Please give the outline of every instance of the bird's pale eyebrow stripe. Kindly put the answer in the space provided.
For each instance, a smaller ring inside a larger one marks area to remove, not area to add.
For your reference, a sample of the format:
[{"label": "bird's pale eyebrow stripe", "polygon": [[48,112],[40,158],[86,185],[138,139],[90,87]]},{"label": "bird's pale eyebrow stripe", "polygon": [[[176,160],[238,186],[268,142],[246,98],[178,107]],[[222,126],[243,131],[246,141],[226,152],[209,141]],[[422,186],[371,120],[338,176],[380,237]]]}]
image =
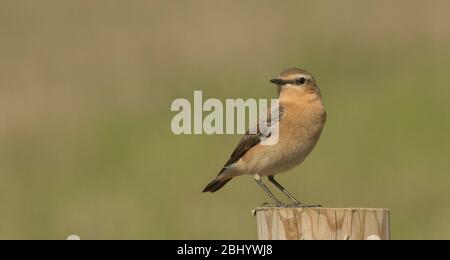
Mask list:
[{"label": "bird's pale eyebrow stripe", "polygon": [[294,74],[296,75],[292,75],[286,79],[282,79],[285,85],[286,84],[295,84],[297,83],[295,82],[301,78],[307,79],[305,80],[309,81],[313,79],[314,78],[310,75],[306,74]]},{"label": "bird's pale eyebrow stripe", "polygon": [[301,78],[302,77],[308,80],[313,78],[312,77],[311,75],[303,74],[298,74],[300,75],[296,76],[296,78]]}]

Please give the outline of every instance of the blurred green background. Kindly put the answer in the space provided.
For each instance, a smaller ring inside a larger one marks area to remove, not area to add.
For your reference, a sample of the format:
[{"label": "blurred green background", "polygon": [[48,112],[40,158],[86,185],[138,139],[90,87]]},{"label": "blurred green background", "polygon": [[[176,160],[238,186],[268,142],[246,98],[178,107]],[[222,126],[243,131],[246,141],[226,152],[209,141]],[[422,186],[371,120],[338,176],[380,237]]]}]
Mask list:
[{"label": "blurred green background", "polygon": [[443,1],[110,1],[33,1],[3,0],[0,9],[0,239],[64,239],[72,233],[87,239],[256,239],[255,221],[249,211],[268,199],[249,176],[234,180],[216,194],[202,194],[201,190],[217,173],[240,138],[236,135],[192,135],[174,136],[169,127],[175,113],[170,111],[171,101],[180,97],[192,100],[194,90],[203,90],[205,98],[273,98],[277,92],[267,81],[287,67],[303,67],[314,74],[322,91],[328,113],[328,120],[319,144],[304,164],[279,178],[297,197],[307,202],[319,202],[330,207],[384,207],[392,209],[392,234],[394,239],[435,239],[450,238],[450,138],[450,1]]}]

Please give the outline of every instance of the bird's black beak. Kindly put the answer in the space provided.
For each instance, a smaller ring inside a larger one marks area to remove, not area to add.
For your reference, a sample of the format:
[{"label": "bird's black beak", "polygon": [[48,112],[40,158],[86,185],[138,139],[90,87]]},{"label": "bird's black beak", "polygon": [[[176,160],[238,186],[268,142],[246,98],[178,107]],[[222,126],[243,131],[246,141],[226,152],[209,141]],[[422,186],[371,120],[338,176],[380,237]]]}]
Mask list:
[{"label": "bird's black beak", "polygon": [[280,79],[271,79],[270,82],[278,85],[282,85],[286,82],[284,80]]}]

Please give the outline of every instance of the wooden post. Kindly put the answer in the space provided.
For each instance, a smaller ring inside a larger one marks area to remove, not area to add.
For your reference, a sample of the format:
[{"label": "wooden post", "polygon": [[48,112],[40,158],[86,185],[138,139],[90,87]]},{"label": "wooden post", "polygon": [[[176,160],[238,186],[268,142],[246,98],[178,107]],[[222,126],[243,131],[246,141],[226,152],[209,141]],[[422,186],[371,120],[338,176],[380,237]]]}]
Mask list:
[{"label": "wooden post", "polygon": [[358,208],[302,208],[294,207],[290,208],[278,207],[262,207],[255,209],[257,221],[258,239],[263,240],[390,240],[390,217],[388,209]]}]

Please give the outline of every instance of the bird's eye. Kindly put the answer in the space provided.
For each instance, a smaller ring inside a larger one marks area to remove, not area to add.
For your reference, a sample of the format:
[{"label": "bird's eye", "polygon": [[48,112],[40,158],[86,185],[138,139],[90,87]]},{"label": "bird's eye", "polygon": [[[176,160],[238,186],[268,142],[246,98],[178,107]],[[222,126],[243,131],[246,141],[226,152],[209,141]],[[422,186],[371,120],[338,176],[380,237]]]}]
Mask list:
[{"label": "bird's eye", "polygon": [[306,83],[306,79],[304,77],[300,77],[302,78],[299,78],[295,81],[298,81],[296,83],[300,85],[302,85]]}]

